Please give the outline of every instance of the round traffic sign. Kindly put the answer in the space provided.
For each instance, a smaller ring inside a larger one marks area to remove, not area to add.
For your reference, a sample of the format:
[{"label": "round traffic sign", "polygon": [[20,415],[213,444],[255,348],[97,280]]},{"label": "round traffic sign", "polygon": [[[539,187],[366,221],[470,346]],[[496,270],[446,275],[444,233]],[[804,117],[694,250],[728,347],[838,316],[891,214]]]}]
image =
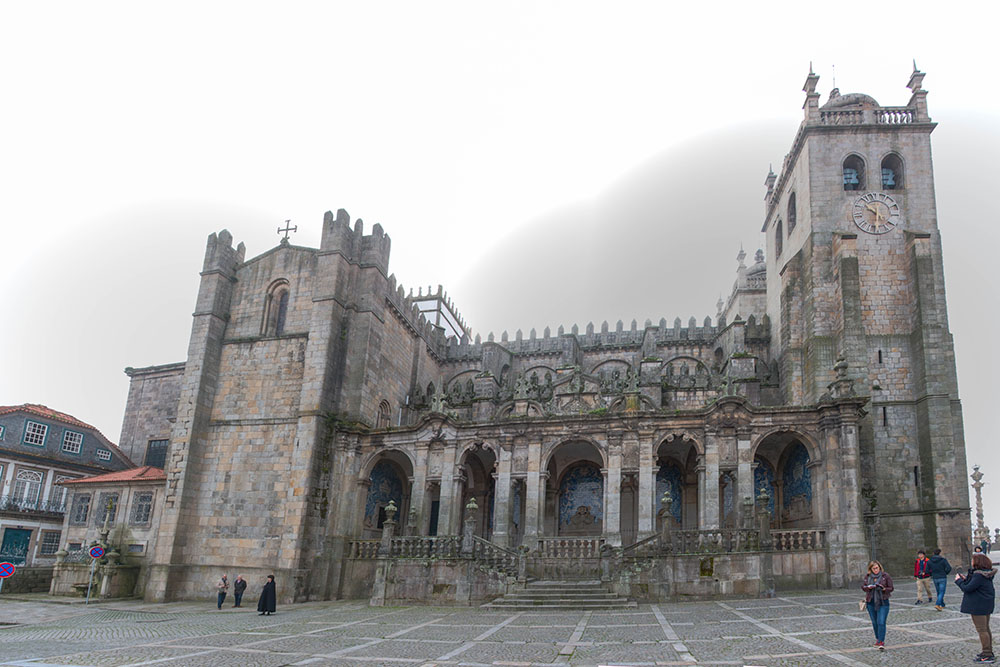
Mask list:
[{"label": "round traffic sign", "polygon": [[15,567],[13,563],[7,562],[2,562],[0,565],[0,579],[4,579],[12,576],[15,572]]},{"label": "round traffic sign", "polygon": [[89,554],[92,558],[96,559],[100,558],[104,556],[105,552],[104,548],[100,546],[94,546],[89,550]]}]

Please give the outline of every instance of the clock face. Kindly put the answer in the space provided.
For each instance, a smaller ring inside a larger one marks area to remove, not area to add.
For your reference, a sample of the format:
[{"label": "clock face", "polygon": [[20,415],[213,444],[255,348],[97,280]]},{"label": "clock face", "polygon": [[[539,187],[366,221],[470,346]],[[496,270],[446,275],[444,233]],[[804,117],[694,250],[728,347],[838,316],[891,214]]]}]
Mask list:
[{"label": "clock face", "polygon": [[884,234],[895,228],[899,223],[899,206],[893,198],[886,194],[869,192],[858,198],[854,203],[852,216],[856,226],[867,233],[876,234]]}]

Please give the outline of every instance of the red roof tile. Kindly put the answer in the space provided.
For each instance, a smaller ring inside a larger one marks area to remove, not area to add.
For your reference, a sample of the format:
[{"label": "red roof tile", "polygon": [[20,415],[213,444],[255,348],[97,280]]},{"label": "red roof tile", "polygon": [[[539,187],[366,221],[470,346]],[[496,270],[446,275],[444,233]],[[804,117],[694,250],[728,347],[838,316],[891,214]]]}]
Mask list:
[{"label": "red roof tile", "polygon": [[0,415],[7,414],[20,411],[32,413],[38,416],[56,420],[76,426],[90,429],[97,430],[95,427],[80,420],[68,414],[56,411],[43,405],[35,404],[23,404],[18,406],[0,406]]},{"label": "red roof tile", "polygon": [[58,483],[63,484],[108,483],[134,481],[163,481],[167,479],[165,473],[162,469],[151,466],[140,467],[72,480],[66,480]]}]

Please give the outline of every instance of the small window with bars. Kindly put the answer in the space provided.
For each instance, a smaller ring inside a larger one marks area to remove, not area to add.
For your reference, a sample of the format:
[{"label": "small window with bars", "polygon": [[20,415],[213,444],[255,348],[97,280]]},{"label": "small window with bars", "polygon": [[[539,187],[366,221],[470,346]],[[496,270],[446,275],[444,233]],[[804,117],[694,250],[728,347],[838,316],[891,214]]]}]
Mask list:
[{"label": "small window with bars", "polygon": [[83,495],[76,495],[73,499],[72,508],[70,516],[70,523],[74,525],[85,525],[88,517],[91,500],[91,497],[88,493]]},{"label": "small window with bars", "polygon": [[84,436],[80,433],[69,431],[65,431],[62,446],[62,450],[67,453],[78,454],[80,453]]},{"label": "small window with bars", "polygon": [[143,492],[141,493],[136,493],[133,499],[131,518],[130,523],[134,525],[149,525],[151,517],[153,502],[153,492]]},{"label": "small window with bars", "polygon": [[133,543],[128,545],[127,552],[131,554],[140,554],[144,553],[145,549],[145,545],[138,543]]},{"label": "small window with bars", "polygon": [[99,448],[96,453],[97,459],[104,461],[110,461],[112,457],[110,450]]},{"label": "small window with bars", "polygon": [[40,555],[48,556],[49,555],[53,555],[58,551],[61,533],[57,531],[47,531],[42,533],[42,537],[39,551]]},{"label": "small window with bars", "polygon": [[27,421],[23,441],[26,444],[37,446],[44,446],[48,428],[47,425],[31,421]]},{"label": "small window with bars", "polygon": [[67,551],[72,552],[77,552],[82,551],[82,543],[78,542],[70,542],[67,546]]}]

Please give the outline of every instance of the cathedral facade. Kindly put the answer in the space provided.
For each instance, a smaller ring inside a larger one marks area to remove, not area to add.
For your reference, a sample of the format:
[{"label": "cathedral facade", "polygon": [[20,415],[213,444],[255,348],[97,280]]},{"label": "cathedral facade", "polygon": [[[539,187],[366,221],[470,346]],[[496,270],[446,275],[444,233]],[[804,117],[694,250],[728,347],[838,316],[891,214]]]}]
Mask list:
[{"label": "cathedral facade", "polygon": [[[914,69],[906,106],[884,107],[867,95],[833,92],[823,105],[812,72],[806,80],[804,116],[779,174],[767,175],[763,228],[768,245],[749,265],[741,251],[734,289],[713,318],[577,327],[474,339],[444,290],[406,291],[389,271],[390,240],[378,223],[368,233],[343,210],[325,215],[319,249],[283,243],[249,260],[227,231],[209,236],[186,361],[130,371],[131,385],[120,447],[137,462],[151,443],[167,441],[165,498],[145,589],[147,598],[165,600],[202,595],[220,570],[278,576],[286,599],[304,600],[363,595],[388,577],[363,563],[402,557],[448,560],[448,549],[519,559],[520,577],[574,578],[599,570],[603,579],[637,580],[672,563],[653,598],[708,576],[722,592],[753,592],[755,586],[729,587],[719,579],[840,586],[860,576],[875,555],[898,571],[918,548],[940,547],[961,561],[971,535],[961,408],[947,314],[930,148],[931,122],[920,72]],[[709,553],[716,559],[692,573],[677,560]]]}]

